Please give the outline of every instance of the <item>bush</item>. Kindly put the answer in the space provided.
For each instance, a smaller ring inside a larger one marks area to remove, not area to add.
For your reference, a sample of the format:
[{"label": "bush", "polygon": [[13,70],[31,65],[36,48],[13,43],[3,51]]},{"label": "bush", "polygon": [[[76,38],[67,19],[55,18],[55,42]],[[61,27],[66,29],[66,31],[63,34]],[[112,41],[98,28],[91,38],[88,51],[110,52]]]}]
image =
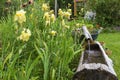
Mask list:
[{"label": "bush", "polygon": [[16,10],[18,9],[18,5],[20,5],[20,2],[15,0],[1,0],[0,5],[0,19],[3,17],[5,17],[9,14],[11,14]]},{"label": "bush", "polygon": [[[60,8],[66,8],[69,2],[71,5],[73,2],[73,0],[57,0],[58,4]],[[50,2],[51,7],[53,8],[54,6],[55,1],[54,3],[54,1],[56,0],[49,0]]]},{"label": "bush", "polygon": [[[97,1],[93,0],[92,1],[88,3],[90,7],[91,8],[95,10],[96,12],[96,16],[97,14],[96,19],[97,23],[105,27],[106,26],[120,26],[120,19],[119,21],[120,15],[120,9],[119,0],[101,0]],[[92,4],[95,3],[94,5]]]},{"label": "bush", "polygon": [[3,6],[4,2],[4,0],[1,0],[0,5],[0,18],[2,16],[3,8],[4,4]]}]

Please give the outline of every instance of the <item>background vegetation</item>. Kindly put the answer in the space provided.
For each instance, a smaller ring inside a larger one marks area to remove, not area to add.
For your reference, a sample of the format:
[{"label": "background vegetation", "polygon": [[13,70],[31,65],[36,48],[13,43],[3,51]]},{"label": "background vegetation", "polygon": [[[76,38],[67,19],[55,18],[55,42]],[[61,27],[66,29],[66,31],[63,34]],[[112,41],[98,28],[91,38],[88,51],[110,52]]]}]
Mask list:
[{"label": "background vegetation", "polygon": [[120,19],[119,21],[120,15],[120,7],[119,0],[88,0],[87,4],[86,8],[87,6],[87,9],[91,9],[96,12],[96,22],[102,26],[105,27],[111,27],[120,26]]}]

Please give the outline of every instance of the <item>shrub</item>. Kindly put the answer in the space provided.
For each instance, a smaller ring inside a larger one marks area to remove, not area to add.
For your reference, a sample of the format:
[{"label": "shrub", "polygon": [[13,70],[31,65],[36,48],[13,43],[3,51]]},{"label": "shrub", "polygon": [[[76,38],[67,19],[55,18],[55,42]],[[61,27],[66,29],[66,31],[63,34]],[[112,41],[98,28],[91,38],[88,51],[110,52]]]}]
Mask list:
[{"label": "shrub", "polygon": [[0,5],[0,19],[1,17],[5,17],[9,14],[13,14],[12,13],[19,8],[21,7],[19,6],[18,8],[18,5],[20,5],[20,1],[12,0],[1,0]]},{"label": "shrub", "polygon": [[4,0],[1,0],[0,5],[0,18],[2,16],[3,8],[4,4],[3,6],[4,2]]},{"label": "shrub", "polygon": [[99,1],[95,0],[90,1],[92,2],[88,2],[88,4],[90,7],[91,8],[95,10],[96,12],[96,16],[97,14],[96,18],[96,22],[101,25],[105,27],[106,26],[119,26],[120,24],[120,19],[119,21],[120,15],[120,9],[119,0],[97,0]]}]

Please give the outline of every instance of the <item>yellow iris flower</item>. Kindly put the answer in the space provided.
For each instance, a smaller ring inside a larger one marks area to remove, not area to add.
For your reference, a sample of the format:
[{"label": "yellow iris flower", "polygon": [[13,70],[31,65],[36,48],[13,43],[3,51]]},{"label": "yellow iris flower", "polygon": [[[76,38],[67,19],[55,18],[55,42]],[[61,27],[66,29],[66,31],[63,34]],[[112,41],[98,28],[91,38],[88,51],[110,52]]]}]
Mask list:
[{"label": "yellow iris flower", "polygon": [[78,23],[77,22],[76,27],[80,27],[80,24]]},{"label": "yellow iris flower", "polygon": [[59,8],[58,13],[61,18],[63,18],[64,11],[63,13],[62,9],[60,9]]},{"label": "yellow iris flower", "polygon": [[71,13],[67,12],[64,12],[64,16],[68,19],[70,19]]},{"label": "yellow iris flower", "polygon": [[21,23],[26,22],[26,18],[25,13],[27,13],[23,10],[19,10],[21,11],[17,11],[14,18],[14,21],[18,21],[18,23],[23,24]]},{"label": "yellow iris flower", "polygon": [[56,18],[54,14],[51,14],[51,22],[54,23],[56,19]]},{"label": "yellow iris flower", "polygon": [[51,16],[49,12],[45,12],[43,18],[44,19],[45,19],[46,26],[49,26],[51,22],[54,23],[56,19],[55,15],[53,14],[51,14]]},{"label": "yellow iris flower", "polygon": [[67,13],[68,11],[71,15],[72,11],[71,9],[67,9]]},{"label": "yellow iris flower", "polygon": [[28,29],[24,29],[21,33],[21,35],[19,37],[20,40],[24,41],[28,41],[31,35],[31,31]]},{"label": "yellow iris flower", "polygon": [[54,10],[50,10],[49,13],[50,14],[54,14]]},{"label": "yellow iris flower", "polygon": [[47,22],[50,18],[49,12],[45,12],[43,17]]},{"label": "yellow iris flower", "polygon": [[53,30],[49,33],[53,36],[55,36],[57,32]]},{"label": "yellow iris flower", "polygon": [[64,18],[61,22],[61,25],[64,26],[65,26],[65,22]]},{"label": "yellow iris flower", "polygon": [[84,8],[81,8],[81,12],[84,12]]},{"label": "yellow iris flower", "polygon": [[71,27],[67,25],[63,26],[68,29]]},{"label": "yellow iris flower", "polygon": [[45,26],[50,26],[50,20],[46,20],[45,22]]},{"label": "yellow iris flower", "polygon": [[46,3],[43,3],[42,6],[42,11],[48,11],[49,7]]},{"label": "yellow iris flower", "polygon": [[68,3],[68,7],[71,7],[71,5],[72,4]]}]

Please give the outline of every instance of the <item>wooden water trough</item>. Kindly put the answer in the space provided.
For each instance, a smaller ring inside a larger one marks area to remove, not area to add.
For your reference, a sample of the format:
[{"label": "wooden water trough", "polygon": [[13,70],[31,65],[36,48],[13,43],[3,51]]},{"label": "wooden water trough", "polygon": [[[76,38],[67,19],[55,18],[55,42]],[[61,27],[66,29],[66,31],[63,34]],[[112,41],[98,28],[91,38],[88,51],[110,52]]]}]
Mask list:
[{"label": "wooden water trough", "polygon": [[83,32],[85,36],[86,40],[87,42],[88,40],[88,43],[84,43],[86,44],[84,51],[82,53],[78,67],[76,73],[74,75],[72,80],[118,80],[117,76],[113,68],[113,64],[111,59],[107,56],[103,48],[99,42],[98,41],[94,41],[91,43],[89,43],[89,41],[92,41],[92,38],[89,32],[85,26],[83,26]]}]

